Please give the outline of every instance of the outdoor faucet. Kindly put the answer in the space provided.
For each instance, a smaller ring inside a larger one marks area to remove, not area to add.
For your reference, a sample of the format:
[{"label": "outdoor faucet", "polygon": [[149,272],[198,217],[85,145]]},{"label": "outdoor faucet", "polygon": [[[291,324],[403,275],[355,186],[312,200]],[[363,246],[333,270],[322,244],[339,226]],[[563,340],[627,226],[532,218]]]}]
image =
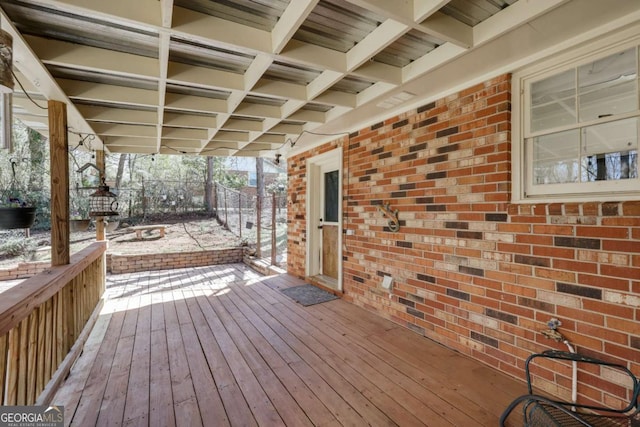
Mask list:
[{"label": "outdoor faucet", "polygon": [[557,342],[562,342],[565,340],[563,336],[557,329],[562,323],[559,319],[555,318],[551,318],[547,323],[548,329],[540,331],[547,338],[552,339]]}]

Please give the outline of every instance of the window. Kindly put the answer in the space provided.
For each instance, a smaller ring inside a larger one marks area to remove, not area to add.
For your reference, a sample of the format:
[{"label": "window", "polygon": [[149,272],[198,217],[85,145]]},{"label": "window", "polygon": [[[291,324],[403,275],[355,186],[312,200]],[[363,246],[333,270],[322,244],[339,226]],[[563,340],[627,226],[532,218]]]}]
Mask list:
[{"label": "window", "polygon": [[559,197],[575,199],[604,200],[640,198],[640,182],[638,174],[638,137],[640,126],[638,67],[639,58],[638,41],[614,48],[602,49],[595,54],[586,54],[568,61],[557,58],[555,64],[563,63],[562,68],[546,69],[539,67],[531,72],[514,76],[514,94],[521,94],[518,109],[514,108],[514,177],[520,181],[514,183],[514,199],[545,199]]},{"label": "window", "polygon": [[324,222],[338,222],[339,194],[339,170],[324,173]]},{"label": "window", "polygon": [[248,172],[248,184],[246,184],[250,187],[256,187],[257,185],[257,173],[255,172],[250,172],[252,171]]}]

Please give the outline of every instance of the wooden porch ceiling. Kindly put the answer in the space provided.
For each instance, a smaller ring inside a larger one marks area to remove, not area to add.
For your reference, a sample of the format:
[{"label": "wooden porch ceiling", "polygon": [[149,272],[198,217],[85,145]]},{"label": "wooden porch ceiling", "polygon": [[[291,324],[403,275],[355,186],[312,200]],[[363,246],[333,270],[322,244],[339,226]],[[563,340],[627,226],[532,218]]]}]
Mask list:
[{"label": "wooden porch ceiling", "polygon": [[108,301],[83,353],[53,403],[65,406],[65,421],[74,425],[216,425],[310,426],[365,425],[495,426],[501,412],[511,399],[524,391],[525,385],[470,359],[341,300],[304,308],[277,290],[302,282],[287,275],[264,278],[242,264],[191,269],[162,271],[110,276],[107,287]]},{"label": "wooden porch ceiling", "polygon": [[[610,31],[637,17],[639,5],[635,0],[615,0],[613,4],[596,0],[573,1],[561,0],[309,0],[239,1],[217,0],[0,0],[2,27],[14,35],[15,68],[27,91],[36,99],[57,99],[69,105],[69,124],[74,132],[97,135],[92,148],[104,147],[111,152],[263,156],[287,153],[293,141],[304,131],[328,134],[347,133],[437,96],[460,85],[469,84],[493,74],[512,70],[514,65],[553,46],[600,27]],[[46,112],[32,105],[16,87],[16,115],[46,134]],[[328,136],[306,134],[306,145]],[[78,135],[69,137],[72,145],[78,142]]]}]

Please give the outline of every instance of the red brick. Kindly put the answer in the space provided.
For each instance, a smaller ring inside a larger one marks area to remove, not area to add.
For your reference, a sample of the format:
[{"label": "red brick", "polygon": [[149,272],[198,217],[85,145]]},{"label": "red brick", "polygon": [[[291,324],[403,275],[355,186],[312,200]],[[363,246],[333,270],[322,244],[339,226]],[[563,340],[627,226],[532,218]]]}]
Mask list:
[{"label": "red brick", "polygon": [[604,278],[600,275],[578,274],[578,283],[586,285],[609,289],[623,291],[629,291],[629,280],[625,279],[612,278],[610,277]]},{"label": "red brick", "polygon": [[554,269],[572,271],[578,271],[586,273],[598,273],[598,265],[594,263],[590,263],[571,261],[563,259],[552,259],[552,265]]},{"label": "red brick", "polygon": [[576,237],[592,237],[597,238],[601,237],[613,239],[624,239],[628,238],[628,229],[620,227],[612,227],[580,226],[576,226]]},{"label": "red brick", "polygon": [[622,346],[606,342],[604,346],[604,351],[609,355],[620,358],[626,361],[631,361],[635,363],[640,363],[640,350],[630,348],[626,346]]},{"label": "red brick", "polygon": [[[636,242],[623,240],[602,240],[602,248],[604,251],[623,252],[636,253],[640,253],[640,241]],[[613,235],[609,237],[614,237]]]},{"label": "red brick", "polygon": [[573,235],[573,226],[557,225],[534,225],[533,230],[533,234],[545,234],[570,236]]},{"label": "red brick", "polygon": [[628,216],[635,216],[640,217],[640,201],[627,201],[629,202],[624,202],[622,206],[623,214],[623,215]]},{"label": "red brick", "polygon": [[576,255],[576,251],[574,249],[566,248],[559,248],[551,246],[533,246],[533,255],[540,256],[549,257],[562,258],[575,259]]},{"label": "red brick", "polygon": [[600,273],[605,276],[610,276],[624,278],[632,279],[636,279],[640,277],[640,268],[625,267],[621,267],[612,265],[607,265],[605,264],[600,266]]}]

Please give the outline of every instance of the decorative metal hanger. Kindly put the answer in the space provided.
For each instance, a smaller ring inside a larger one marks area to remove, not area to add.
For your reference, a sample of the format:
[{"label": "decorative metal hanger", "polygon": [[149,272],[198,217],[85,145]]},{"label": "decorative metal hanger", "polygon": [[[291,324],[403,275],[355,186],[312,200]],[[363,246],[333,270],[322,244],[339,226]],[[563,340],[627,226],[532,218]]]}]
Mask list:
[{"label": "decorative metal hanger", "polygon": [[389,230],[393,232],[398,232],[400,228],[400,224],[398,218],[398,209],[391,210],[389,201],[387,203],[378,206],[378,210],[380,211],[389,218],[388,223]]}]

